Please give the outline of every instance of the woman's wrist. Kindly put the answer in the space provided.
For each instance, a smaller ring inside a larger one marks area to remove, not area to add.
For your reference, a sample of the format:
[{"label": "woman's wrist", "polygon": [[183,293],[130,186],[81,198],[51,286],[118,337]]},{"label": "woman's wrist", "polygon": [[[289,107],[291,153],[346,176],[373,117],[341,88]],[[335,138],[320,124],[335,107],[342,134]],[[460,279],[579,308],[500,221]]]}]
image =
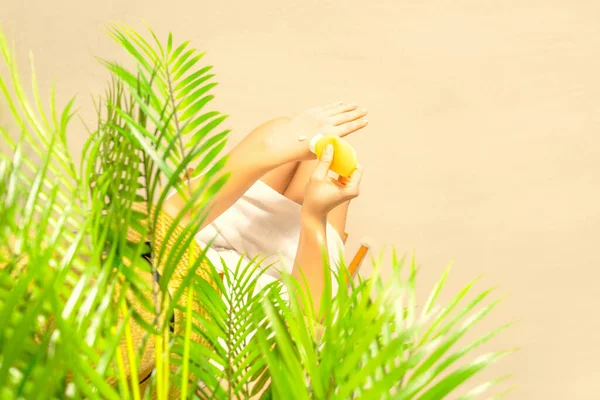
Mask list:
[{"label": "woman's wrist", "polygon": [[310,240],[315,240],[323,246],[326,242],[326,234],[327,214],[323,215],[319,213],[312,212],[311,210],[304,209],[304,206],[301,212],[301,235],[307,235],[313,239]]},{"label": "woman's wrist", "polygon": [[290,118],[280,118],[275,120],[268,133],[263,138],[263,143],[270,155],[281,165],[291,162],[308,160],[316,158],[309,148],[310,136],[304,131],[296,132],[296,128],[291,127],[290,122]]},{"label": "woman's wrist", "polygon": [[310,208],[303,205],[301,211],[301,223],[309,225],[324,225],[327,220],[327,214]]}]

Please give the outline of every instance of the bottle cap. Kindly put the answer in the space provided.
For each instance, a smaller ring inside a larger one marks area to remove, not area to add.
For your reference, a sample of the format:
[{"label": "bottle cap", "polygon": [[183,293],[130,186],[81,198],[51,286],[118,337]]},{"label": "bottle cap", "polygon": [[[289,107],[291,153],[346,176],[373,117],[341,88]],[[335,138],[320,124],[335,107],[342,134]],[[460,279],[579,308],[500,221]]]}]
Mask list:
[{"label": "bottle cap", "polygon": [[317,142],[322,138],[323,138],[323,135],[319,133],[312,138],[309,144],[309,148],[311,152],[316,154],[316,150],[315,152]]}]

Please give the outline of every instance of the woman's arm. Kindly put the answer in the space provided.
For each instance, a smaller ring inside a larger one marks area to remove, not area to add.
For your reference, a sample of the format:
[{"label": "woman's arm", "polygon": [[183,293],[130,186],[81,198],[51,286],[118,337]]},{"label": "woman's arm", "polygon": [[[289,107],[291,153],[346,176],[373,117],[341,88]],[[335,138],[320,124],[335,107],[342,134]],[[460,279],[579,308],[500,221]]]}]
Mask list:
[{"label": "woman's arm", "polygon": [[[236,201],[259,179],[267,172],[279,166],[289,162],[314,158],[314,155],[310,152],[308,143],[311,137],[321,132],[333,133],[342,137],[365,127],[368,122],[361,118],[366,115],[366,111],[357,109],[356,105],[348,105],[344,103],[337,103],[332,105],[308,110],[293,118],[279,118],[263,124],[254,130],[232,149],[228,155],[227,163],[214,179],[217,180],[226,174],[230,174],[228,181],[208,203],[207,208],[209,212],[200,229],[204,228],[225,211]],[[163,208],[169,214],[176,215],[186,203],[186,199],[177,193],[166,201]],[[192,191],[197,188],[200,182],[191,182]],[[306,140],[297,140],[304,135]]]},{"label": "woman's arm", "polygon": [[314,303],[317,311],[318,311],[324,287],[323,257],[328,257],[326,234],[326,225],[327,221],[326,217],[315,215],[303,211],[301,213],[301,227],[299,240],[292,275],[301,282],[306,279]]},{"label": "woman's arm", "polygon": [[[208,213],[200,229],[209,224],[231,206],[236,201],[259,179],[267,172],[291,160],[279,153],[275,153],[268,145],[267,138],[289,123],[289,118],[279,118],[261,125],[253,131],[229,152],[226,164],[213,179],[213,182],[228,174],[230,175],[226,183],[207,204]],[[188,200],[177,193],[165,201],[164,210],[171,214],[177,214]],[[190,182],[192,193],[202,183],[199,179]]]},{"label": "woman's arm", "polygon": [[335,207],[359,195],[359,186],[362,175],[362,167],[358,166],[350,179],[342,182],[329,177],[328,173],[333,157],[333,148],[330,144],[325,150],[307,185],[301,213],[301,231],[292,275],[302,280],[302,275],[306,279],[316,310],[319,310],[324,287],[324,270],[327,266],[323,262],[325,256],[328,260],[326,230],[327,214]]}]

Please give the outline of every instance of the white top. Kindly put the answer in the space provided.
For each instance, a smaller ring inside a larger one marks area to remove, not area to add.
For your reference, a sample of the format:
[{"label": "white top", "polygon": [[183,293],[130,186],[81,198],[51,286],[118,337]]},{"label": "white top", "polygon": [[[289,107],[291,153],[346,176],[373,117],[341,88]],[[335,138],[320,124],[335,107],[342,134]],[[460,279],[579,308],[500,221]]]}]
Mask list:
[{"label": "white top", "polygon": [[[207,251],[207,256],[217,268],[221,267],[221,257],[229,269],[235,269],[243,253],[246,263],[256,256],[268,258],[261,264],[265,266],[274,263],[266,272],[266,276],[260,286],[280,277],[279,270],[283,268],[286,272],[291,273],[296,255],[300,232],[300,216],[301,206],[273,189],[259,179],[239,200],[195,236],[202,248],[214,238],[212,248]],[[343,254],[343,242],[335,229],[327,222],[326,234],[331,270],[337,270]],[[333,279],[333,292],[336,293],[336,283]]]},{"label": "white top", "polygon": [[[282,195],[258,179],[234,204],[211,223],[194,236],[202,249],[213,239],[212,246],[205,251],[207,256],[217,270],[222,270],[223,265],[234,271],[243,256],[241,267],[247,266],[251,259],[257,256],[261,259],[267,258],[260,264],[265,267],[272,264],[257,280],[257,290],[280,277],[280,269],[291,273],[297,250],[300,233],[300,205]],[[331,269],[337,272],[343,253],[343,242],[335,229],[327,222],[326,235]],[[332,295],[337,293],[337,281],[332,278]],[[214,365],[221,369],[225,368],[215,361],[211,360]],[[220,345],[227,346],[223,338],[219,338]],[[254,335],[254,331],[247,335],[248,340]],[[224,282],[227,291],[229,288],[228,282]],[[287,295],[284,287],[283,298]],[[177,192],[173,191],[168,197]]]}]

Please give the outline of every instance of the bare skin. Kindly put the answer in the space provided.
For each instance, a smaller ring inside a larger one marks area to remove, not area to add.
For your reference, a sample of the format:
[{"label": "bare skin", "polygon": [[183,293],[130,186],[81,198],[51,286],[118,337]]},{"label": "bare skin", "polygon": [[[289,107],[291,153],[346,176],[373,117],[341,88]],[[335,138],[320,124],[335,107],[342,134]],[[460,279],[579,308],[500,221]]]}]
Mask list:
[{"label": "bare skin", "polygon": [[[227,163],[215,179],[230,173],[230,179],[209,202],[209,212],[201,228],[209,224],[232,205],[259,179],[263,181],[279,192],[302,205],[301,218],[301,234],[292,275],[299,276],[303,271],[317,307],[319,303],[323,284],[322,248],[326,249],[326,223],[328,219],[339,233],[343,233],[349,200],[358,195],[358,187],[362,170],[348,181],[334,181],[323,176],[329,166],[324,155],[315,169],[316,158],[309,150],[309,139],[318,133],[334,134],[343,137],[367,126],[366,110],[358,110],[357,106],[339,102],[327,106],[310,109],[292,118],[279,118],[263,124],[254,130],[229,152]],[[163,208],[167,213],[176,214],[187,201],[177,193],[166,201]],[[192,191],[200,182],[191,181]],[[298,140],[303,135],[307,140]]]},{"label": "bare skin", "polygon": [[[276,191],[302,206],[306,187],[312,173],[317,165],[317,159],[303,161],[287,163],[274,169],[263,176],[260,180],[267,184]],[[328,215],[327,220],[336,230],[342,239],[344,237],[346,220],[350,202],[345,202],[332,210]],[[339,177],[341,182],[345,182],[346,178]]]},{"label": "bare skin", "polygon": [[324,287],[323,275],[323,258],[322,251],[327,249],[326,244],[326,222],[331,211],[343,204],[347,205],[349,201],[359,195],[359,187],[363,172],[362,166],[358,166],[350,178],[343,181],[331,178],[328,173],[333,157],[333,146],[328,145],[307,183],[301,213],[301,231],[292,275],[300,279],[304,276],[308,284],[316,309],[318,311]]}]

